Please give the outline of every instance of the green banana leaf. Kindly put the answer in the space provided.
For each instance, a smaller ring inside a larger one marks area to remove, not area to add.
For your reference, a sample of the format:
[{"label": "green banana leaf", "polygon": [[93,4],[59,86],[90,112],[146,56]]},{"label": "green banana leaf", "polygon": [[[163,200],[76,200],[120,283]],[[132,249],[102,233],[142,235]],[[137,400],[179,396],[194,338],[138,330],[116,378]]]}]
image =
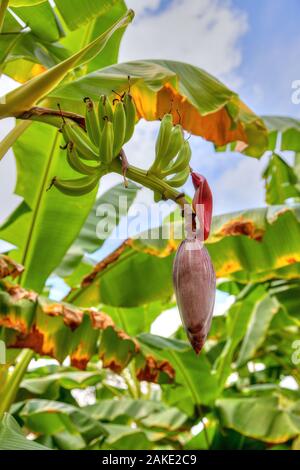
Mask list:
[{"label": "green banana leaf", "polygon": [[30,3],[26,5],[19,5],[13,6],[10,1],[9,5],[12,11],[29,27],[33,34],[39,38],[48,42],[54,42],[60,39],[63,34],[62,27],[54,11],[49,2],[46,2],[35,4]]},{"label": "green banana leaf", "polygon": [[0,423],[0,450],[14,450],[12,451],[21,450],[51,450],[44,446],[26,438],[17,422],[11,415],[5,414],[3,418]]},{"label": "green banana leaf", "polygon": [[276,298],[271,297],[267,295],[256,304],[249,320],[248,326],[241,346],[237,360],[237,367],[245,364],[248,360],[252,358],[259,347],[263,344],[270,326],[273,318],[280,310],[280,305]]},{"label": "green banana leaf", "polygon": [[[91,357],[97,355],[102,362],[103,368],[110,368],[114,373],[119,373],[138,355],[139,359],[145,361],[139,342],[121,329],[117,327],[108,315],[95,309],[84,310],[66,303],[56,303],[46,298],[39,296],[33,291],[28,291],[14,284],[3,283],[0,287],[0,327],[2,327],[1,336],[8,348],[28,348],[39,354],[51,356],[61,362],[69,355],[71,359],[71,364],[79,369],[85,369]],[[153,366],[153,377],[143,377],[143,380],[172,382],[175,374],[168,361],[164,361],[163,368],[160,360]]]},{"label": "green banana leaf", "polygon": [[296,173],[295,169],[291,166],[277,154],[273,153],[269,160],[268,164],[264,171],[263,175],[266,185],[266,202],[271,205],[281,204],[290,198],[300,198],[300,176]]},{"label": "green banana leaf", "polygon": [[[3,33],[0,38],[0,44],[4,41],[16,39],[16,43],[10,48],[9,53],[5,58],[5,64],[2,60],[2,70],[13,79],[23,83],[69,57],[80,50],[87,38],[92,41],[108,29],[121,17],[125,14],[127,9],[123,0],[116,1],[108,7],[108,3],[98,2],[87,0],[84,3],[80,0],[75,0],[76,4],[74,8],[74,1],[68,3],[64,2],[56,3],[56,8],[50,12],[47,7],[51,8],[49,4],[39,7],[39,17],[38,26],[47,23],[49,13],[55,23],[61,14],[64,27],[55,25],[60,38],[54,42],[50,42],[44,38],[43,32],[47,32],[47,28],[43,28],[40,35],[39,28],[13,35],[20,32],[20,25],[8,11],[5,19]],[[125,29],[116,32],[108,41],[101,53],[84,66],[84,72],[95,70],[117,62],[119,45]],[[16,8],[16,15],[21,10],[25,10],[32,18],[36,16],[31,14],[32,8],[36,13],[36,5],[24,9]],[[75,74],[82,75],[83,71],[82,66]],[[73,25],[75,30],[68,30]],[[4,47],[0,46],[0,50],[4,51]],[[25,23],[32,25],[31,21]]]},{"label": "green banana leaf", "polygon": [[259,398],[235,398],[221,399],[217,400],[217,405],[223,426],[233,429],[246,436],[250,437],[270,443],[276,444],[283,443],[298,435],[300,431],[299,401],[293,402],[281,396],[270,396]]},{"label": "green banana leaf", "polygon": [[68,73],[76,67],[82,65],[95,57],[103,49],[114,32],[121,28],[126,27],[133,19],[133,12],[130,10],[120,19],[104,33],[81,50],[62,62],[27,82],[23,85],[9,93],[3,98],[4,104],[0,104],[0,118],[21,114],[33,106],[60,83]]},{"label": "green banana leaf", "polygon": [[72,405],[61,402],[38,399],[33,399],[25,402],[19,413],[27,428],[31,429],[32,431],[49,435],[57,434],[66,430],[73,434],[80,434],[86,443],[100,436],[107,436],[107,432],[100,422],[85,412],[83,408],[78,408]]},{"label": "green banana leaf", "polygon": [[[113,187],[97,198],[92,209],[89,214],[78,236],[70,248],[65,255],[62,262],[56,271],[57,274],[63,277],[69,276],[81,261],[85,254],[89,254],[94,252],[101,248],[105,241],[111,234],[114,229],[119,225],[121,218],[126,216],[128,211],[135,199],[138,190],[138,186],[130,182],[126,189],[123,184],[119,184]],[[106,239],[97,237],[97,226],[102,222],[105,226],[105,231]],[[122,201],[122,207],[119,206]]]},{"label": "green banana leaf", "polygon": [[203,352],[197,357],[188,344],[182,341],[148,334],[140,334],[138,339],[142,347],[143,353],[147,356],[156,355],[154,356],[168,361],[176,370],[175,384],[172,387],[168,386],[164,386],[164,395],[169,405],[175,406],[183,412],[189,415],[199,412],[199,405],[203,404],[208,405],[212,403],[217,396],[218,392],[218,388],[216,376],[212,374],[211,368],[209,363]]},{"label": "green banana leaf", "polygon": [[[262,117],[268,129],[269,137],[269,141],[268,150],[277,151],[282,150],[280,151],[288,150],[298,152],[300,151],[300,123],[297,119],[285,116],[270,116],[266,115]],[[279,140],[279,135],[280,137],[280,143]]]},{"label": "green banana leaf", "polygon": [[[214,217],[211,234],[206,245],[212,259],[217,276],[221,278],[225,277],[243,283],[264,281],[275,278],[292,279],[300,277],[300,248],[299,241],[300,231],[299,220],[300,208],[299,204],[268,207],[238,212]],[[153,240],[145,238],[143,233],[140,238],[130,239],[94,267],[92,271],[82,279],[81,287],[70,294],[67,300],[82,306],[98,305],[103,303],[118,307],[133,307],[157,300],[164,300],[171,297],[173,292],[172,281],[172,270],[174,255],[180,240]],[[139,275],[143,268],[143,278]]]},{"label": "green banana leaf", "polygon": [[222,389],[228,377],[235,368],[232,364],[235,352],[239,344],[244,337],[249,327],[251,316],[256,304],[262,296],[266,295],[265,289],[261,286],[256,286],[245,296],[238,297],[236,301],[228,310],[226,314],[226,340],[224,345],[214,364],[214,370],[216,373],[220,389]]},{"label": "green banana leaf", "polygon": [[[4,224],[0,232],[0,238],[8,241],[18,247],[14,252],[14,258],[21,262],[26,268],[22,278],[23,285],[36,290],[41,291],[48,277],[61,261],[66,251],[74,241],[93,205],[97,190],[79,198],[65,196],[54,188],[47,191],[53,177],[58,175],[62,177],[77,177],[77,173],[70,169],[64,153],[60,148],[62,141],[61,135],[53,128],[44,124],[34,123],[27,129],[14,146],[18,172],[16,193],[24,199],[20,205]],[[33,145],[36,141],[42,143],[33,152]]]}]

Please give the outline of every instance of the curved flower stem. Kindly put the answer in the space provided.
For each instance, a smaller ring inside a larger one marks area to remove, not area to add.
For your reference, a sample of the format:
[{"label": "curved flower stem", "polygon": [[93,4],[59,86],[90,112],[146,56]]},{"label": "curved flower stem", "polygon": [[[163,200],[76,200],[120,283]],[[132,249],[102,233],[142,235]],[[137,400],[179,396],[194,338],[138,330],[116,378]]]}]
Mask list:
[{"label": "curved flower stem", "polygon": [[[158,191],[162,196],[164,200],[170,199],[179,204],[184,210],[184,206],[188,204],[187,200],[185,198],[183,193],[180,193],[169,185],[168,183],[162,180],[154,175],[150,174],[146,171],[129,164],[126,170],[126,175],[130,179],[154,191]],[[110,167],[112,171],[122,175],[124,174],[124,169],[121,160],[117,159],[114,159]]]}]

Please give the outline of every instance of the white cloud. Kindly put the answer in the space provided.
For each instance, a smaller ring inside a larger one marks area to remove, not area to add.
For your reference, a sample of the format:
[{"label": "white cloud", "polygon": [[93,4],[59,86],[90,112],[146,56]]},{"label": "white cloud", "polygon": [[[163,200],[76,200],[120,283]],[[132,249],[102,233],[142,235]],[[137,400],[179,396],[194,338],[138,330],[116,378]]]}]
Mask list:
[{"label": "white cloud", "polygon": [[128,0],[130,1],[126,1],[126,3],[128,7],[133,9],[137,19],[141,15],[147,11],[152,10],[154,10],[158,8],[160,3],[160,0],[143,0],[145,1],[137,0]]},{"label": "white cloud", "polygon": [[[214,201],[215,208],[214,213],[217,214],[264,206],[264,183],[261,177],[262,172],[266,165],[266,158],[259,160],[247,157],[236,157],[239,159],[234,167],[227,170],[222,174],[218,180],[214,182],[212,189],[215,196]],[[229,155],[228,159],[234,159],[235,155]]]},{"label": "white cloud", "polygon": [[[159,14],[142,14],[146,7],[153,8],[158,2],[154,0],[145,2],[134,0],[127,0],[128,7],[137,7],[136,18],[127,30],[121,47],[120,60],[124,61],[147,58],[159,58],[179,60],[195,64],[218,76],[228,76],[241,63],[241,52],[238,46],[238,40],[247,30],[247,18],[245,13],[233,8],[230,1],[210,0],[173,0],[170,6]],[[143,3],[143,9],[139,4]]]}]

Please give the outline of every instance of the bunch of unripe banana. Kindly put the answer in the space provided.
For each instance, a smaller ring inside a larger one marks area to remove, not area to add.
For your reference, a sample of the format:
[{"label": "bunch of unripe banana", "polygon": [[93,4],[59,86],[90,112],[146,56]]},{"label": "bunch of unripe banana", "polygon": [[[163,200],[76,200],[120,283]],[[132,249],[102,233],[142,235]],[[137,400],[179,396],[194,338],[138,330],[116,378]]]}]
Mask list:
[{"label": "bunch of unripe banana", "polygon": [[86,194],[94,189],[103,175],[110,171],[109,167],[113,159],[119,156],[123,145],[130,140],[133,134],[136,120],[136,108],[132,97],[128,91],[111,103],[107,96],[101,95],[100,100],[97,107],[90,98],[85,98],[86,110],[85,120],[86,124],[86,132],[77,124],[69,120],[63,120],[61,131],[66,142],[67,158],[68,163],[72,169],[84,176],[73,179],[63,179],[58,177],[54,177],[50,186],[54,186],[62,192],[68,195],[75,196],[80,196]]},{"label": "bunch of unripe banana", "polygon": [[[160,128],[155,148],[155,158],[154,162],[148,171],[149,174],[153,174],[166,182],[171,186],[175,188],[183,185],[189,177],[190,171],[189,165],[191,157],[191,149],[188,141],[184,139],[183,127],[179,124],[173,126],[173,118],[171,114],[166,114],[161,121]],[[155,200],[159,200],[162,197],[158,194],[155,194]]]}]

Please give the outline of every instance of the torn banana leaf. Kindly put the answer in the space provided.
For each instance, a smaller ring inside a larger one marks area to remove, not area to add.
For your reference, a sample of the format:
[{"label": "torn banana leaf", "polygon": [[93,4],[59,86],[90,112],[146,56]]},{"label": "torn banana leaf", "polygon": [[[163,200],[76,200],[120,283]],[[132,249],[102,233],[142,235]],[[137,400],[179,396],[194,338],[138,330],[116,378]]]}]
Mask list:
[{"label": "torn banana leaf", "polygon": [[158,120],[166,113],[171,111],[175,123],[180,122],[187,131],[200,136],[218,145],[224,145],[230,142],[239,141],[247,148],[247,152],[256,156],[266,150],[268,141],[266,128],[262,120],[256,115],[239,99],[238,95],[229,89],[215,78],[203,70],[191,65],[180,62],[164,60],[146,60],[118,64],[92,73],[56,88],[43,102],[44,106],[55,108],[58,99],[64,108],[83,114],[82,97],[87,95],[96,101],[101,93],[112,95],[112,89],[121,92],[128,89],[128,75],[130,76],[131,92],[135,100],[139,118],[144,118],[148,120]]}]

